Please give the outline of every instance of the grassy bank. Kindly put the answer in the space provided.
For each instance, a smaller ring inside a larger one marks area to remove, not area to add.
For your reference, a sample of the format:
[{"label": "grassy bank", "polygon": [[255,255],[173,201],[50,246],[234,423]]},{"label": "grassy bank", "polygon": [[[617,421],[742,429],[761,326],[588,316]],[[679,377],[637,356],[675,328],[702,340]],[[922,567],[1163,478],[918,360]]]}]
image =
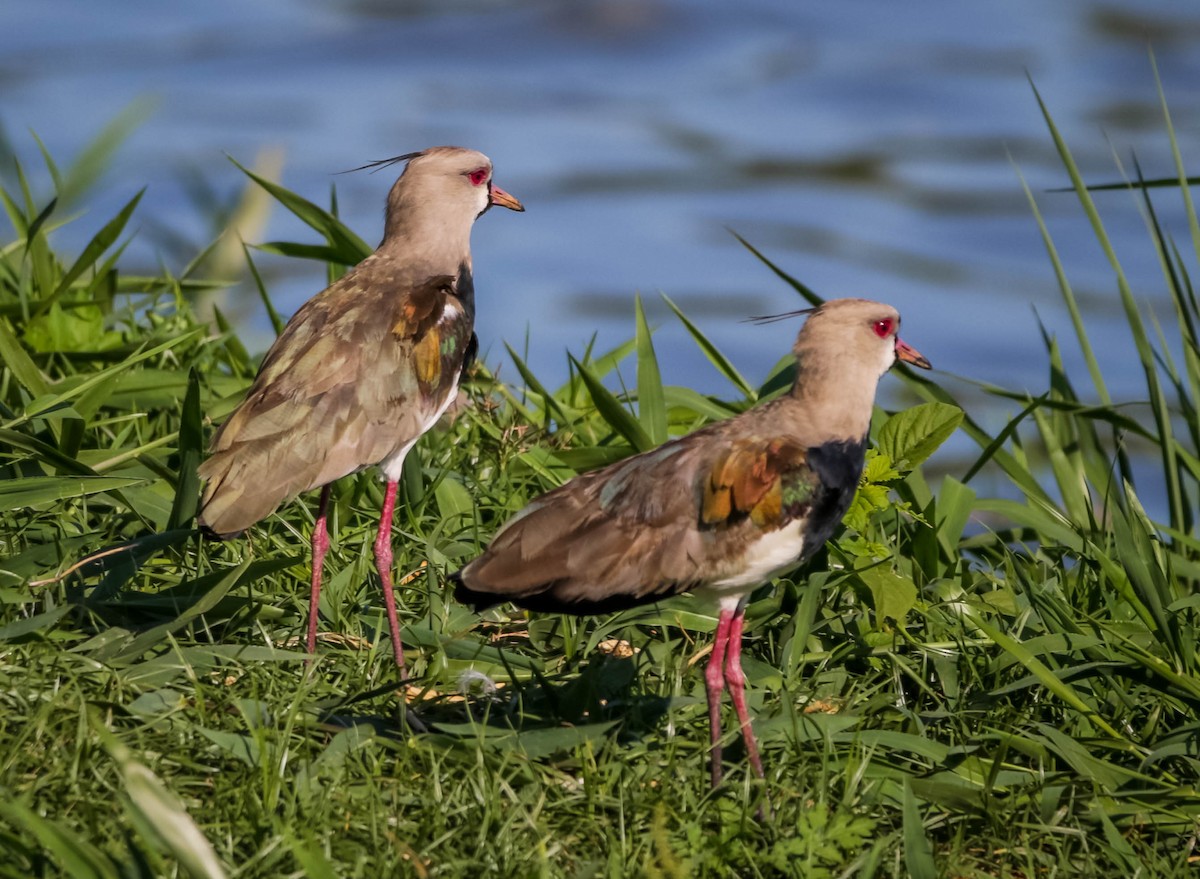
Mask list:
[{"label": "grassy bank", "polygon": [[[1113,400],[1105,371],[1128,368],[1094,352],[1068,278],[1041,226],[1088,375],[1069,375],[1048,332],[1046,386],[1040,396],[994,388],[1014,417],[993,435],[935,382],[902,373],[916,406],[878,415],[865,482],[843,532],[807,569],[755,594],[747,615],[745,665],[769,778],[757,783],[731,738],[727,783],[709,791],[702,668],[715,620],[710,607],[687,598],[591,620],[493,610],[480,618],[449,600],[443,580],[528,499],[573,475],[736,412],[787,387],[787,367],[748,379],[679,314],[730,387],[721,399],[661,384],[651,332],[636,302],[631,342],[612,352],[577,351],[569,383],[549,389],[515,355],[521,385],[502,385],[481,365],[468,388],[473,404],[409,455],[396,531],[412,684],[397,686],[370,551],[381,492],[372,475],[343,480],[335,489],[318,661],[306,666],[301,648],[312,504],[293,503],[238,542],[210,543],[191,529],[204,443],[253,377],[254,361],[217,307],[213,325],[197,319],[192,305],[211,289],[195,264],[174,276],[132,277],[120,268],[136,197],[75,257],[55,252],[56,202],[35,199],[21,178],[3,197],[15,233],[0,250],[0,856],[0,876],[693,876],[920,876],[1191,875],[1200,808],[1198,623],[1200,456],[1200,313],[1190,279],[1200,252],[1200,224],[1189,200],[1190,242],[1169,239],[1145,195],[1149,239],[1114,243],[1048,116],[1047,123],[1104,253],[1146,378],[1142,400]],[[268,252],[347,266],[365,254],[364,242],[323,209],[262,180],[258,182],[314,229],[321,244],[271,243]],[[1120,267],[1119,248],[1154,247],[1174,313],[1147,325]],[[979,448],[971,465],[930,485],[923,464],[955,429]],[[1152,450],[1152,478],[1168,497],[1165,521],[1151,521],[1139,501],[1129,444]],[[977,496],[978,473],[1001,474],[1003,497]],[[753,816],[769,791],[776,819],[765,826]],[[1178,184],[1155,197],[1189,198]],[[814,294],[776,270],[804,298]]]}]

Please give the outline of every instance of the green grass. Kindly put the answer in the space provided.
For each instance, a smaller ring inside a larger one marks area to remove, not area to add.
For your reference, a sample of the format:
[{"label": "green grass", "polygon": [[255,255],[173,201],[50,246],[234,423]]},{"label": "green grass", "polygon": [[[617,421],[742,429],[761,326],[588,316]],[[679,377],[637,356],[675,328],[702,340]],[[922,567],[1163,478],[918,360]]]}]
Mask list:
[{"label": "green grass", "polygon": [[[569,382],[550,389],[512,353],[522,384],[505,386],[481,365],[469,387],[474,406],[419,444],[406,469],[396,535],[412,686],[398,687],[369,551],[381,488],[370,475],[341,481],[335,488],[318,660],[308,666],[298,645],[304,623],[311,503],[295,502],[236,542],[212,543],[191,530],[205,439],[251,381],[255,364],[217,307],[214,328],[196,318],[192,304],[216,289],[199,274],[207,250],[176,276],[132,277],[119,267],[136,198],[73,259],[51,245],[60,210],[17,176],[2,198],[15,233],[0,249],[0,856],[0,876],[805,876],[1192,876],[1200,807],[1200,671],[1197,667],[1200,470],[1200,313],[1190,279],[1200,252],[1200,225],[1189,200],[1190,248],[1171,240],[1156,221],[1148,189],[1132,189],[1147,215],[1148,241],[1113,242],[1048,113],[1051,134],[1108,261],[1146,382],[1142,400],[1112,400],[1099,355],[1031,193],[1030,201],[1088,368],[1084,383],[1064,370],[1058,341],[1047,331],[1048,379],[1041,395],[989,389],[1014,416],[994,435],[935,382],[899,371],[916,406],[877,416],[866,479],[843,532],[807,569],[756,593],[748,611],[745,663],[768,779],[755,780],[731,731],[726,784],[709,790],[702,667],[714,622],[712,608],[686,597],[594,620],[493,610],[479,617],[449,599],[444,579],[530,498],[578,473],[738,411],[787,387],[786,361],[759,382],[748,380],[676,309],[692,337],[729,382],[728,400],[662,384],[641,301],[633,300],[633,340],[612,352],[576,352]],[[274,242],[261,250],[328,263],[332,275],[364,254],[363,242],[321,207],[256,178],[321,236],[321,245]],[[1121,271],[1117,247],[1155,247],[1174,312],[1148,324]],[[930,486],[923,465],[955,429],[978,444],[975,461]],[[1139,501],[1132,456],[1156,462],[1167,518],[1152,522]],[[1004,485],[1002,497],[980,497],[972,485],[982,472]],[[769,793],[776,819],[764,825],[754,815]],[[86,176],[50,167],[56,184]],[[815,294],[771,265],[803,297]]]}]

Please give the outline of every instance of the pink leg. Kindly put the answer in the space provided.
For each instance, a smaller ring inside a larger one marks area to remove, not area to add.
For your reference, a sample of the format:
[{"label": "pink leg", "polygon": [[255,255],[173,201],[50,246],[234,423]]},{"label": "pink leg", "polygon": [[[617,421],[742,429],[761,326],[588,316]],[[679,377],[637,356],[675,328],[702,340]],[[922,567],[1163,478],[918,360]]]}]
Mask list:
[{"label": "pink leg", "polygon": [[759,778],[764,778],[764,772],[745,699],[745,676],[740,663],[740,657],[744,611],[739,610],[733,617],[728,634],[730,642],[724,675],[739,722],[747,753],[753,768]]},{"label": "pink leg", "polygon": [[721,783],[722,773],[722,749],[720,743],[720,710],[721,696],[725,685],[724,664],[733,612],[722,608],[720,612],[711,655],[706,667],[705,676],[710,722],[711,754],[711,775],[713,788]]},{"label": "pink leg", "polygon": [[323,562],[329,547],[326,516],[332,485],[325,485],[321,491],[318,513],[311,538],[312,560],[312,575],[307,636],[307,653],[315,653],[318,618],[319,597],[322,578]]},{"label": "pink leg", "polygon": [[402,680],[406,677],[405,663],[397,615],[391,570],[393,561],[391,544],[393,515],[398,486],[397,481],[388,481],[386,487],[385,496],[381,513],[379,530],[374,546],[376,566],[379,573],[384,594],[385,605],[393,643],[395,660]]}]

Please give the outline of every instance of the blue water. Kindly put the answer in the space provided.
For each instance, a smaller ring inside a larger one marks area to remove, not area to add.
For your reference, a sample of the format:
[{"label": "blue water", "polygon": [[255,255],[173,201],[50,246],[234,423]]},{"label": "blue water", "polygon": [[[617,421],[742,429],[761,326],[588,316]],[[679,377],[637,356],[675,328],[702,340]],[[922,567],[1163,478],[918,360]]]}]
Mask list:
[{"label": "blue water", "polygon": [[[321,203],[336,183],[343,217],[368,241],[378,240],[389,173],[334,175],[364,162],[444,142],[476,147],[494,158],[497,183],[525,201],[527,214],[491,211],[474,230],[479,335],[490,362],[503,361],[503,340],[524,347],[536,373],[565,378],[565,349],[579,352],[594,332],[604,347],[631,337],[634,292],[651,303],[666,380],[716,392],[729,391],[656,298],[665,291],[754,381],[788,350],[796,324],[747,325],[742,317],[798,307],[797,297],[734,241],[732,228],[824,296],[864,295],[899,306],[907,340],[949,373],[1041,392],[1048,381],[1037,316],[1065,341],[1068,360],[1078,365],[1051,269],[1016,174],[1018,167],[1037,196],[1087,313],[1115,395],[1137,396],[1142,387],[1109,269],[1072,196],[1044,192],[1066,182],[1029,84],[1034,80],[1089,180],[1112,180],[1134,150],[1150,177],[1172,173],[1147,46],[1152,44],[1186,158],[1199,156],[1200,3],[1043,0],[814,3],[797,0],[556,2],[467,0],[413,3],[213,0],[185,4],[148,0],[6,0],[0,56],[0,124],[28,168],[39,165],[31,128],[64,165],[124,108],[142,100],[153,106],[76,224],[61,233],[65,243],[81,242],[142,186],[147,186],[131,259],[179,269],[210,233],[189,179],[231,201],[245,182],[224,154],[249,164],[267,146],[285,150],[284,185]],[[1162,276],[1131,197],[1116,192],[1098,198],[1137,295],[1168,318]],[[279,307],[288,313],[322,286],[322,266],[262,258]],[[274,211],[261,239],[313,237],[281,210]],[[1162,215],[1186,250],[1189,239],[1175,193],[1161,192]],[[251,334],[266,347],[267,327],[249,290],[239,288]]]}]

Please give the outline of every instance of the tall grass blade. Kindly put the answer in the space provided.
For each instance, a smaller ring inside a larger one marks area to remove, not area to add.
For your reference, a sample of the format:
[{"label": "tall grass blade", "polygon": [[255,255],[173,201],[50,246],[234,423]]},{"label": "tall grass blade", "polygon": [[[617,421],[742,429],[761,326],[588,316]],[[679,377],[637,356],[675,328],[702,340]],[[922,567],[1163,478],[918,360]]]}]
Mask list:
[{"label": "tall grass blade", "polygon": [[102,384],[114,380],[137,364],[173,348],[181,346],[202,335],[204,330],[197,328],[130,357],[120,363],[96,373],[60,394],[40,397],[30,403],[23,415],[3,425],[4,430],[14,428],[80,397],[85,393]]},{"label": "tall grass blade", "polygon": [[0,483],[0,511],[10,512],[68,499],[79,498],[143,484],[147,480],[137,477],[57,477],[40,476],[9,479]]},{"label": "tall grass blade", "polygon": [[790,286],[798,293],[812,306],[817,306],[823,303],[824,299],[801,282],[785,272],[756,248],[738,234],[731,231],[736,239],[778,277]]},{"label": "tall grass blade", "polygon": [[51,295],[43,300],[39,310],[43,310],[48,307],[50,302],[57,300],[83,273],[93,266],[97,259],[117,240],[145,192],[144,188],[125,204],[115,217],[106,223],[87,244],[73,265],[68,269]]},{"label": "tall grass blade", "polygon": [[95,138],[88,142],[61,176],[56,186],[58,197],[64,205],[72,204],[93,188],[111,165],[116,152],[153,109],[155,99],[138,99],[133,102],[108,123]]},{"label": "tall grass blade", "polygon": [[188,525],[197,513],[200,488],[200,479],[197,472],[204,450],[203,417],[200,402],[199,374],[194,369],[189,372],[188,385],[181,411],[178,452],[179,462],[175,496],[167,526],[168,530],[174,530]]},{"label": "tall grass blade", "polygon": [[0,357],[16,379],[34,399],[49,395],[51,386],[17,339],[8,321],[0,317]]},{"label": "tall grass blade", "polygon": [[275,307],[251,254],[249,247],[243,242],[243,250],[247,266],[256,289],[276,335],[280,336],[287,324]]},{"label": "tall grass blade", "polygon": [[640,294],[635,294],[635,337],[637,352],[637,384],[638,418],[653,445],[660,445],[668,439],[666,406],[664,398],[662,380],[649,327],[646,318]]},{"label": "tall grass blade", "polygon": [[723,376],[747,399],[753,401],[757,399],[757,393],[731,362],[700,330],[669,297],[660,293],[660,296],[677,317],[704,354]]},{"label": "tall grass blade", "polygon": [[[1034,93],[1061,160],[1070,177],[1078,198],[1091,225],[1097,241],[1101,246],[1114,272],[1124,311],[1142,366],[1159,440],[1159,450],[1163,458],[1164,477],[1170,481],[1175,468],[1171,438],[1170,407],[1159,379],[1152,347],[1149,342],[1142,319],[1127,279],[1102,222],[1099,213],[1065,142],[1062,138],[1036,88]],[[1177,491],[1171,498],[1172,510],[1171,523],[1178,528],[1183,518]]]},{"label": "tall grass blade", "polygon": [[932,847],[923,825],[917,801],[909,781],[906,777],[903,782],[902,809],[902,826],[904,861],[907,874],[912,879],[937,879],[938,873],[934,859]]},{"label": "tall grass blade", "polygon": [[526,385],[541,399],[546,417],[546,422],[543,426],[548,428],[551,415],[558,420],[560,427],[570,426],[576,419],[569,414],[554,394],[548,391],[524,361],[511,346],[505,343],[505,347],[509,355]]},{"label": "tall grass blade", "polygon": [[1090,376],[1101,403],[1105,405],[1111,405],[1112,400],[1086,329],[1080,308],[1051,235],[1036,200],[1023,175],[1014,163],[1014,167],[1032,213],[1038,226],[1042,241],[1053,268],[1060,293],[1065,304]]},{"label": "tall grass blade", "polygon": [[601,382],[589,367],[569,355],[570,360],[586,387],[596,409],[610,427],[629,442],[636,452],[646,451],[654,447],[652,440],[640,423],[629,411]]},{"label": "tall grass blade", "polygon": [[1200,260],[1200,223],[1190,189],[1191,185],[1200,182],[1200,178],[1194,179],[1187,175],[1179,147],[1178,141],[1154,53],[1150,51],[1149,56],[1169,144],[1177,175],[1172,182],[1177,185],[1183,202],[1196,258]]},{"label": "tall grass blade", "polygon": [[231,157],[231,162],[268,192],[297,217],[323,236],[337,252],[339,262],[345,265],[354,265],[366,258],[373,249],[341,222],[337,217],[315,204],[246,168]]}]

